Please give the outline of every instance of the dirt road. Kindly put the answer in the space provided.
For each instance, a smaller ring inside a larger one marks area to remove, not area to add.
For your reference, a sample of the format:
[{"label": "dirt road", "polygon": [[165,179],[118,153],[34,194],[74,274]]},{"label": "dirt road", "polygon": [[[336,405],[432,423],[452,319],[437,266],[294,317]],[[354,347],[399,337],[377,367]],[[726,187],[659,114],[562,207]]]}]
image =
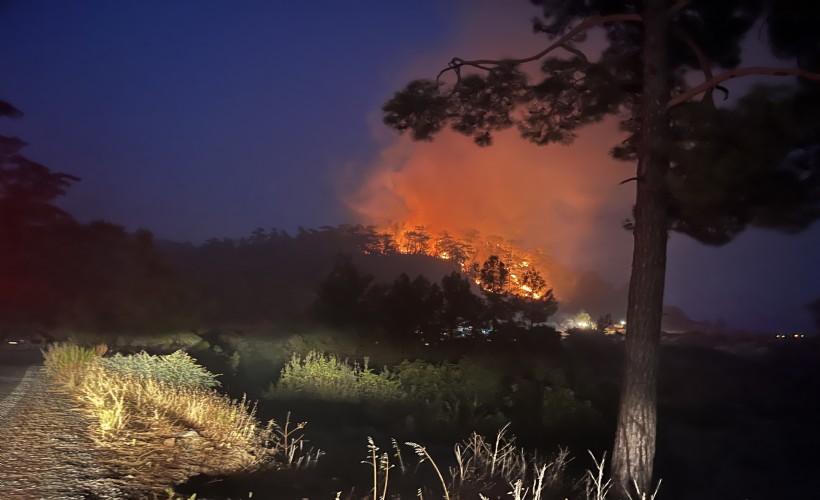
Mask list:
[{"label": "dirt road", "polygon": [[14,347],[2,346],[0,349],[0,419],[2,419],[7,410],[12,406],[17,402],[7,400],[24,379],[29,369],[42,364],[43,358],[39,346]]},{"label": "dirt road", "polygon": [[151,498],[132,492],[135,488],[126,489],[122,481],[106,467],[87,431],[89,424],[67,393],[58,386],[48,384],[42,368],[42,354],[35,345],[28,348],[0,347],[0,497],[4,500],[55,499],[66,500]]}]

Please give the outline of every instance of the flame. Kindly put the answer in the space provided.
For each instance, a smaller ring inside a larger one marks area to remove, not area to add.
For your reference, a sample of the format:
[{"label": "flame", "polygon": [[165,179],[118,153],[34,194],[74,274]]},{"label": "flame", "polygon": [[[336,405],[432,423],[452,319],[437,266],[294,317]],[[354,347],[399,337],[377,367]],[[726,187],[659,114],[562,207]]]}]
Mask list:
[{"label": "flame", "polygon": [[[423,255],[455,262],[461,271],[465,274],[477,285],[487,290],[480,277],[480,270],[486,259],[493,255],[497,256],[508,270],[508,279],[503,288],[504,292],[527,298],[540,299],[547,293],[547,278],[531,263],[539,260],[539,256],[521,249],[513,242],[498,237],[482,238],[478,234],[454,236],[445,231],[436,231],[422,225],[410,225],[402,226],[395,225],[375,230],[375,238],[363,247],[362,251],[367,254],[388,254],[393,253]],[[537,289],[532,286],[532,280],[541,280]]]},{"label": "flame", "polygon": [[[498,133],[494,145],[488,148],[478,148],[468,139],[452,132],[443,132],[431,143],[415,143],[405,136],[386,143],[379,156],[363,171],[351,171],[339,194],[355,219],[396,235],[400,252],[414,252],[403,233],[419,227],[444,228],[484,251],[503,252],[507,247],[476,236],[473,231],[486,235],[496,235],[519,242],[525,247],[542,249],[568,269],[605,270],[607,277],[619,283],[626,281],[631,257],[631,235],[622,229],[622,222],[631,211],[633,183],[621,185],[622,180],[631,175],[629,166],[608,158],[608,147],[619,140],[613,123],[586,127],[572,148],[559,145],[540,147],[522,141],[515,132]],[[574,297],[577,277],[568,272],[556,273],[525,253],[519,253],[515,266],[519,277],[531,266],[550,273],[550,283],[567,298]],[[423,244],[428,248],[435,245],[436,237]]]}]

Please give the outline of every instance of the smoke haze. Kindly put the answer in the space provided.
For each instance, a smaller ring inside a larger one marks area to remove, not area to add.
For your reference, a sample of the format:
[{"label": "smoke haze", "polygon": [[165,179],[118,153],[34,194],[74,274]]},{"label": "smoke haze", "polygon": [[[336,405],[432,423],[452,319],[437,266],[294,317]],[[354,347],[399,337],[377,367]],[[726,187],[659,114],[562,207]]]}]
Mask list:
[{"label": "smoke haze", "polygon": [[[416,142],[385,130],[380,113],[373,111],[373,136],[383,144],[379,153],[356,182],[347,181],[340,195],[358,221],[382,227],[422,225],[456,234],[477,231],[485,236],[497,236],[514,241],[526,249],[538,249],[557,263],[546,273],[560,298],[574,299],[582,282],[597,282],[601,280],[575,277],[575,271],[593,270],[620,287],[628,278],[631,252],[631,235],[622,229],[622,221],[629,216],[635,187],[618,183],[633,175],[633,165],[612,160],[607,151],[624,137],[613,120],[585,128],[572,145],[537,146],[522,140],[515,129],[495,134],[492,147],[480,148],[468,137],[449,131],[438,134],[432,142]],[[510,4],[498,2],[482,2],[479,9],[474,2],[463,6],[460,26],[446,48],[407,62],[390,77],[392,89],[397,90],[414,78],[433,78],[451,57],[520,57],[542,49],[545,38],[532,35],[528,27],[537,10],[523,3],[519,15],[510,15]],[[594,55],[597,44],[594,35],[586,45]]]}]

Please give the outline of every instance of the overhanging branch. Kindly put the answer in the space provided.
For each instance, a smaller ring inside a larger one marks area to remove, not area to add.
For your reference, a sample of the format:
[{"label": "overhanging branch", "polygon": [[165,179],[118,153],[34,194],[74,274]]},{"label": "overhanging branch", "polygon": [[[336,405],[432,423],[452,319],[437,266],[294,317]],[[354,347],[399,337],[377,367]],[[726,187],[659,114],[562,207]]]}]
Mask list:
[{"label": "overhanging branch", "polygon": [[[712,66],[711,62],[693,38],[683,29],[678,26],[673,26],[672,30],[676,37],[683,41],[688,46],[695,56],[703,73],[705,82],[711,80],[714,76],[712,70]],[[712,97],[715,86],[705,91],[704,100],[713,103]],[[726,92],[726,97],[728,97],[728,92]]]},{"label": "overhanging branch", "polygon": [[678,105],[703,92],[707,92],[716,87],[723,82],[734,78],[746,76],[793,76],[805,78],[814,81],[820,81],[820,73],[814,73],[798,68],[749,67],[733,69],[723,72],[704,82],[687,90],[671,99],[667,104],[667,108],[671,108]]},{"label": "overhanging branch", "polygon": [[566,43],[561,46],[561,48],[575,55],[582,61],[585,63],[589,62],[584,52],[576,48],[569,43]]},{"label": "overhanging branch", "polygon": [[557,40],[543,50],[532,56],[519,59],[498,60],[490,59],[466,60],[455,58],[451,61],[447,68],[443,69],[438,75],[436,81],[445,73],[449,71],[453,71],[457,74],[463,66],[475,67],[480,69],[487,70],[489,66],[497,66],[503,64],[511,64],[515,65],[530,62],[537,61],[556,49],[561,48],[579,34],[591,28],[612,22],[620,22],[629,21],[642,22],[642,17],[638,14],[615,14],[613,15],[603,16],[587,19],[568,31]]}]

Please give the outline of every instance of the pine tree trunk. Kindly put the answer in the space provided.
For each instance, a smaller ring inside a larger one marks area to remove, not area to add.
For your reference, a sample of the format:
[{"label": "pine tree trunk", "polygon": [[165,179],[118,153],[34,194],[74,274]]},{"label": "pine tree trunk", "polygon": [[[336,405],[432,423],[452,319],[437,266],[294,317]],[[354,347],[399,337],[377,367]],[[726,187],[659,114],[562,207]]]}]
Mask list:
[{"label": "pine tree trunk", "polygon": [[670,97],[667,55],[667,37],[668,21],[665,0],[648,0],[644,14],[644,86],[643,91],[641,149],[638,163],[632,272],[629,287],[624,367],[617,426],[611,468],[615,498],[626,498],[626,491],[634,491],[633,482],[641,492],[650,493],[656,442],[657,414],[657,376],[668,235],[667,209],[668,133],[669,125],[666,105]]}]

